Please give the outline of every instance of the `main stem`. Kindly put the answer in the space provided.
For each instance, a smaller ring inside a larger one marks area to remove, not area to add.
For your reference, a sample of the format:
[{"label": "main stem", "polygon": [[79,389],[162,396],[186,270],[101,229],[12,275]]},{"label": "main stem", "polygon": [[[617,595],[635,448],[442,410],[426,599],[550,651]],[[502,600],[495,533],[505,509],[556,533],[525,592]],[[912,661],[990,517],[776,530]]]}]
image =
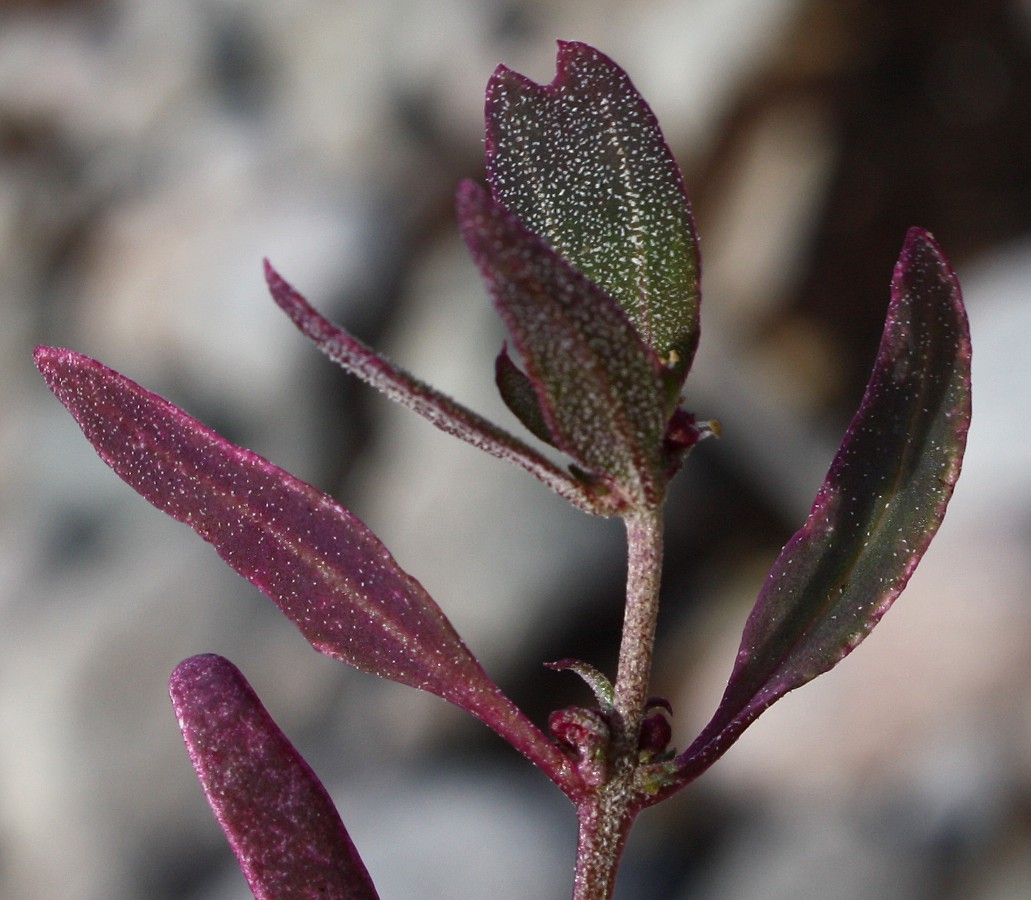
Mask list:
[{"label": "main stem", "polygon": [[573,900],[607,900],[613,896],[617,869],[628,832],[641,806],[641,798],[635,788],[634,777],[638,760],[638,742],[648,699],[659,598],[663,549],[662,510],[658,508],[626,517],[628,560],[626,607],[614,694],[608,779],[584,796],[577,808],[580,826]]},{"label": "main stem", "polygon": [[626,607],[614,694],[615,711],[626,729],[625,736],[635,749],[649,691],[659,598],[663,552],[663,533],[662,512],[660,508],[626,518],[628,562]]}]

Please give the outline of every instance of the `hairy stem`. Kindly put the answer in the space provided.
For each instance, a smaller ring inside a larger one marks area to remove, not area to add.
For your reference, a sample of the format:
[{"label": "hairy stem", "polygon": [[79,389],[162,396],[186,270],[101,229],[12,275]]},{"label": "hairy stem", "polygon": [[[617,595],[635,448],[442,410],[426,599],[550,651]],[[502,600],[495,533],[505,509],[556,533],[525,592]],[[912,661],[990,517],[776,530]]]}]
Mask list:
[{"label": "hairy stem", "polygon": [[628,545],[627,599],[614,695],[608,777],[605,782],[586,794],[577,806],[580,828],[573,900],[608,900],[613,894],[617,869],[628,832],[644,802],[635,785],[639,736],[648,698],[658,606],[663,550],[662,509],[653,509],[626,517]]},{"label": "hairy stem", "polygon": [[661,509],[654,509],[626,517],[628,551],[627,600],[614,694],[616,740],[621,739],[627,749],[636,749],[641,723],[649,693],[663,554],[663,533]]},{"label": "hairy stem", "polygon": [[608,900],[613,896],[618,865],[627,836],[637,812],[630,800],[631,781],[623,777],[608,782],[578,806],[580,828],[573,900]]}]

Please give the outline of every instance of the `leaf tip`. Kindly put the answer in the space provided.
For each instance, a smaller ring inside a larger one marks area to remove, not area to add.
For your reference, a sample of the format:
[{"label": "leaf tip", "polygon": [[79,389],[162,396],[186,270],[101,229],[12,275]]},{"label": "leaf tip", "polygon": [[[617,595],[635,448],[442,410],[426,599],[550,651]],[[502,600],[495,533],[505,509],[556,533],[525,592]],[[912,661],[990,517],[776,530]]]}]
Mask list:
[{"label": "leaf tip", "polygon": [[53,347],[45,345],[37,345],[34,349],[33,358],[37,368],[40,368],[58,351]]},{"label": "leaf tip", "polygon": [[214,653],[205,653],[192,656],[179,663],[172,672],[169,681],[169,688],[172,693],[178,692],[185,686],[196,682],[202,678],[223,677],[238,672],[237,668],[229,660]]},{"label": "leaf tip", "polygon": [[50,389],[64,406],[69,408],[78,421],[78,416],[75,410],[69,405],[76,386],[75,382],[89,377],[89,373],[98,373],[111,372],[103,364],[87,356],[68,349],[44,345],[39,345],[34,350],[34,363]]},{"label": "leaf tip", "polygon": [[912,226],[907,231],[903,246],[903,253],[911,252],[915,249],[922,247],[928,247],[944,258],[943,254],[938,243],[932,234],[927,230],[918,226]]},{"label": "leaf tip", "polygon": [[48,383],[52,386],[58,370],[63,362],[79,356],[71,351],[61,348],[45,345],[38,345],[34,348],[33,355],[34,365]]},{"label": "leaf tip", "polygon": [[263,258],[263,267],[266,283],[275,301],[281,306],[283,305],[282,299],[288,294],[293,292],[291,285],[284,279],[267,258]]},{"label": "leaf tip", "polygon": [[274,302],[291,318],[301,331],[313,339],[317,336],[318,332],[314,327],[315,316],[314,311],[303,295],[294,288],[272,265],[266,258],[263,263],[267,286]]},{"label": "leaf tip", "polygon": [[913,267],[918,266],[923,262],[928,262],[934,265],[944,277],[958,289],[958,282],[950,262],[933,235],[924,228],[913,226],[908,229],[898,261],[896,272],[897,278]]}]

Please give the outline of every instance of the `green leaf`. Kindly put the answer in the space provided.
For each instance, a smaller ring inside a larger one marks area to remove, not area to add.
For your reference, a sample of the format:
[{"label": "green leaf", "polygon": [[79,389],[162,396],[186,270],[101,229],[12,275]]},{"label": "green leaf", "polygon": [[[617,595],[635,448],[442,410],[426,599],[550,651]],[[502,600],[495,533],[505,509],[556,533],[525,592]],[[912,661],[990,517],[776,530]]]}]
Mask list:
[{"label": "green leaf", "polygon": [[622,306],[643,338],[668,365],[683,384],[699,340],[699,263],[694,223],[680,172],[652,111],[621,68],[595,49],[579,42],[559,42],[556,78],[548,85],[540,85],[502,66],[496,70],[487,87],[487,178],[495,198]]},{"label": "green leaf", "polygon": [[678,760],[681,784],[694,777],[720,756],[754,719],[780,697],[833,667],[865,638],[905,586],[941,522],[960,470],[971,413],[969,331],[958,282],[933,238],[915,228],[908,235],[893,278],[891,303],[876,363],[866,392],[803,528],[788,542],[771,570],[745,628],[736,663],[721,704],[707,728]]}]

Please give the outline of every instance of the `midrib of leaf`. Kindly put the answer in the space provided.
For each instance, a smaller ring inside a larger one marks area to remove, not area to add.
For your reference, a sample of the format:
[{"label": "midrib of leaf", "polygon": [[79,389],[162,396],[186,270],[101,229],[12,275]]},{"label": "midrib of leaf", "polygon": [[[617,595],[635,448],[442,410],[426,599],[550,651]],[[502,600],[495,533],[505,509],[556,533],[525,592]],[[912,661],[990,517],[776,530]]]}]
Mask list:
[{"label": "midrib of leaf", "polygon": [[640,194],[633,188],[632,180],[629,176],[626,149],[616,134],[614,120],[611,115],[607,115],[608,128],[611,135],[612,145],[620,159],[619,178],[623,183],[630,219],[628,224],[629,230],[628,237],[637,255],[631,258],[637,273],[639,318],[638,325],[640,333],[649,346],[653,346],[651,323],[651,311],[648,302],[650,283],[645,255],[645,245],[639,209]]},{"label": "midrib of leaf", "polygon": [[[347,596],[348,602],[404,647],[410,659],[416,659],[426,670],[434,671],[434,655],[427,652],[421,641],[412,641],[397,616],[391,614],[386,606],[377,602],[366,593],[360,581],[343,573],[332,561],[305,545],[303,539],[294,529],[276,525],[274,520],[233,491],[220,491],[224,495],[232,498],[232,508],[243,515],[262,532],[273,539],[277,546],[287,549],[297,561],[303,564],[305,575],[326,588],[331,595],[338,590]],[[213,491],[219,491],[218,482],[206,472],[200,472],[195,477],[200,484]],[[174,457],[160,449],[158,445],[151,445],[149,452],[174,465]],[[315,497],[319,506],[332,510],[336,503],[327,497]],[[321,651],[336,657],[341,655],[323,642]]]},{"label": "midrib of leaf", "polygon": [[[753,714],[756,700],[772,692],[782,695],[785,685],[771,683],[791,662],[797,651],[832,614],[856,573],[868,547],[882,538],[889,542],[890,529],[904,501],[904,480],[917,474],[919,466],[911,467],[918,447],[923,447],[935,424],[933,417],[915,438],[922,412],[927,413],[926,402],[934,387],[941,383],[941,409],[945,408],[953,392],[951,375],[939,380],[927,372],[933,367],[928,363],[922,366],[917,392],[908,403],[909,409],[905,421],[904,441],[890,480],[871,505],[873,512],[861,541],[857,535],[843,571],[831,584],[819,609],[800,617],[809,622],[791,643],[777,658],[775,664],[767,668],[752,699],[745,702],[726,724],[724,728],[746,713]],[[891,593],[899,580],[905,581],[914,566],[921,548],[919,544],[912,546],[908,538],[902,538],[907,559],[904,566],[880,592],[880,596]],[[859,625],[867,625],[860,634],[850,634],[856,641],[846,646],[846,653],[860,641],[881,613],[880,604],[870,606]],[[931,341],[927,332],[934,325],[927,324],[920,337],[921,358],[926,360]],[[838,527],[834,526],[830,531],[825,531],[822,543],[829,546]],[[923,503],[936,503],[934,496],[921,498]],[[715,734],[710,744],[719,740],[721,734]],[[890,384],[887,389],[901,389]],[[936,480],[945,484],[939,474]],[[797,681],[800,676],[796,674],[792,681]]]}]

